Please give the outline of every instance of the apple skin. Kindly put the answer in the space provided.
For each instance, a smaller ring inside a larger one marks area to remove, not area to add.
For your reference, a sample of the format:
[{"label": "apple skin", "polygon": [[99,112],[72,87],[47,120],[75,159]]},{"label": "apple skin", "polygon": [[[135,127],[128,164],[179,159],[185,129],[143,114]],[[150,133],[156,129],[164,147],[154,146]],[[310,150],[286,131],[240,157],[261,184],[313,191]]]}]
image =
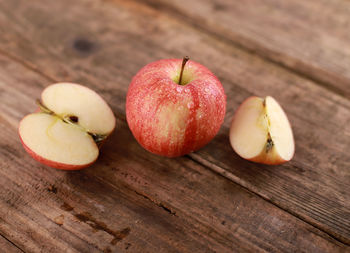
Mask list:
[{"label": "apple skin", "polygon": [[175,157],[184,155],[199,149],[205,145],[217,134],[224,119],[226,108],[226,96],[222,85],[218,79],[212,72],[202,65],[193,61],[188,61],[185,67],[183,80],[187,79],[188,83],[185,85],[180,85],[174,81],[176,75],[178,75],[181,69],[182,59],[163,59],[149,64],[143,67],[133,78],[128,90],[126,102],[126,116],[129,127],[132,133],[141,146],[153,153],[164,156],[171,157]]},{"label": "apple skin", "polygon": [[267,155],[265,151],[263,151],[257,156],[246,160],[249,160],[253,162],[269,165],[280,165],[290,160],[284,160],[276,151],[274,146],[270,152]]},{"label": "apple skin", "polygon": [[[20,138],[23,147],[28,154],[37,161],[42,164],[50,167],[53,168],[64,170],[80,170],[84,168],[88,167],[95,163],[97,161],[98,157],[93,161],[91,163],[79,165],[73,165],[62,163],[57,162],[49,160],[37,154],[28,147],[24,142],[19,132],[19,127],[18,128],[18,134]],[[116,127],[117,126],[115,126],[109,135],[102,141],[97,146],[99,150],[101,149],[103,145],[106,141],[111,135],[114,131]],[[41,111],[39,107],[35,110],[35,112],[39,112]],[[21,125],[20,121],[19,126]]]},{"label": "apple skin", "polygon": [[[258,155],[252,158],[240,156],[244,159],[254,162],[269,165],[279,165],[289,161],[291,160],[286,160],[281,157],[276,151],[276,149],[274,145],[270,152],[266,153],[265,149]],[[232,126],[235,119],[243,105],[249,100],[252,99],[257,98],[257,96],[250,96],[242,102],[236,111],[232,119],[232,121],[231,126]],[[237,155],[238,153],[234,147],[232,140],[231,127],[230,129],[230,135],[229,133],[230,138],[230,142],[232,147],[236,153]],[[293,153],[292,158],[294,155],[295,149],[294,151],[293,149]]]},{"label": "apple skin", "polygon": [[[22,144],[27,153],[29,153],[34,159],[43,164],[53,168],[65,170],[79,170],[87,167],[92,165],[98,158],[98,157],[89,163],[77,165],[58,162],[47,159],[36,153],[28,146],[24,143],[23,139],[20,133],[20,127],[22,123],[22,122],[28,115],[27,116],[23,118],[19,124],[18,129],[18,133]],[[49,90],[52,86],[63,85],[70,85],[75,87],[75,89],[83,89],[92,91],[94,93],[103,100],[105,104],[109,107],[108,105],[101,96],[92,90],[82,85],[73,83],[55,83],[45,88],[41,95],[42,101],[44,101],[44,93],[48,88]],[[101,141],[99,143],[95,143],[95,144],[99,151],[101,148],[105,142],[111,135],[114,131],[116,127],[115,121],[116,122],[115,116],[112,114],[114,119],[114,123],[113,127],[109,132],[108,130],[108,135]],[[42,111],[42,109],[40,105],[36,108],[35,112],[38,113]],[[38,102],[41,103],[41,101]]]},{"label": "apple skin", "polygon": [[73,165],[61,163],[49,160],[37,154],[30,149],[23,141],[20,135],[19,133],[19,135],[20,139],[23,146],[23,147],[28,154],[37,161],[42,164],[53,168],[64,170],[78,170],[91,166],[97,159],[92,162],[88,164],[78,165]]},{"label": "apple skin", "polygon": [[[97,161],[98,157],[92,162],[87,164],[77,165],[73,165],[62,163],[57,162],[49,160],[37,154],[28,147],[24,142],[19,132],[19,126],[18,128],[18,134],[20,138],[23,147],[28,154],[37,161],[42,164],[50,167],[53,168],[64,170],[80,170],[84,168],[88,167],[95,163]],[[101,149],[103,145],[106,141],[113,133],[116,127],[115,125],[114,127],[110,134],[102,141],[97,146],[99,150]],[[39,112],[41,111],[39,107],[35,110],[35,112]],[[20,127],[21,123],[20,121],[19,125]]]}]

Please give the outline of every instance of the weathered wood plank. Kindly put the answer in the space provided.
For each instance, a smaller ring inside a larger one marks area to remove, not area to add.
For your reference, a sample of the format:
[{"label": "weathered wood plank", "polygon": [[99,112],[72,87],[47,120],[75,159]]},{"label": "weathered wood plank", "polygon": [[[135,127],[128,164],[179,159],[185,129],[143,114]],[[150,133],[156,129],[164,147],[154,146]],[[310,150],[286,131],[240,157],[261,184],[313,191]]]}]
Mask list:
[{"label": "weathered wood plank", "polygon": [[[293,252],[301,250],[309,252],[341,252],[346,247],[317,229],[278,208],[230,181],[205,168],[185,157],[174,159],[164,158],[150,154],[139,146],[133,138],[124,120],[118,119],[116,132],[104,146],[100,158],[96,164],[85,170],[73,172],[60,171],[40,165],[26,154],[19,141],[16,128],[21,117],[35,109],[32,99],[39,95],[48,80],[7,58],[0,56],[0,99],[4,102],[0,104],[0,137],[7,140],[0,147],[1,164],[0,169],[0,183],[2,187],[0,194],[0,232],[27,252],[190,252],[248,252]],[[118,118],[124,117],[118,113]]]},{"label": "weathered wood plank", "polygon": [[203,1],[179,0],[174,1],[158,0],[143,1],[160,11],[164,12],[183,20],[195,27],[210,34],[258,54],[264,58],[285,66],[289,69],[313,79],[334,92],[350,98],[350,49],[349,45],[350,37],[350,2],[342,0],[331,1],[321,0],[304,1],[300,0],[287,1],[279,0],[251,0],[238,2],[223,0],[212,1],[208,0]]},{"label": "weathered wood plank", "polygon": [[[68,80],[85,83],[96,89],[108,99],[114,109],[120,115],[124,113],[125,96],[129,81],[139,68],[150,61],[161,58],[177,57],[187,54],[196,56],[196,60],[206,65],[216,73],[222,81],[228,96],[228,110],[224,125],[218,136],[208,146],[190,157],[218,171],[214,165],[219,165],[221,169],[220,173],[295,215],[325,231],[339,240],[349,244],[350,233],[349,214],[349,155],[346,151],[349,146],[349,139],[344,137],[349,136],[349,101],[320,87],[313,82],[304,79],[279,67],[198,31],[141,4],[120,1],[104,2],[86,0],[78,3],[69,3],[70,9],[65,9],[68,3],[63,1],[46,4],[27,4],[21,1],[1,2],[0,30],[5,31],[0,40],[0,49],[20,59],[21,63],[35,69],[56,80]],[[251,94],[275,96],[286,110],[294,127],[297,144],[297,151],[295,159],[287,165],[275,167],[261,166],[243,161],[234,154],[228,143],[227,130],[234,110],[243,99]],[[5,100],[7,106],[3,109],[7,113],[18,114],[15,101]],[[13,6],[17,6],[16,15],[8,16]],[[22,86],[21,91],[31,96],[33,91],[27,90]],[[90,45],[82,47],[81,42]],[[46,26],[42,25],[44,19]]]},{"label": "weathered wood plank", "polygon": [[22,251],[10,242],[7,239],[0,235],[0,248],[2,252],[11,253],[19,253],[24,252]]}]

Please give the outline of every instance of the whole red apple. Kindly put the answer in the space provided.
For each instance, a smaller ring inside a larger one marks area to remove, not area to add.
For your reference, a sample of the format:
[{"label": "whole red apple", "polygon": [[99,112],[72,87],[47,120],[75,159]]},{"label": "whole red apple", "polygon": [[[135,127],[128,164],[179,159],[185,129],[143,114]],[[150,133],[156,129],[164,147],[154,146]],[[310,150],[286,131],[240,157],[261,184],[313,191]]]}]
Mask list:
[{"label": "whole red apple", "polygon": [[204,66],[185,57],[183,60],[179,59],[164,59],[149,64],[143,67],[133,78],[128,90],[126,105],[126,115],[128,124],[135,138],[144,148],[153,153],[170,157],[182,156],[198,149],[202,147],[210,141],[217,133],[224,119],[226,107],[226,96],[222,85],[216,76]]}]

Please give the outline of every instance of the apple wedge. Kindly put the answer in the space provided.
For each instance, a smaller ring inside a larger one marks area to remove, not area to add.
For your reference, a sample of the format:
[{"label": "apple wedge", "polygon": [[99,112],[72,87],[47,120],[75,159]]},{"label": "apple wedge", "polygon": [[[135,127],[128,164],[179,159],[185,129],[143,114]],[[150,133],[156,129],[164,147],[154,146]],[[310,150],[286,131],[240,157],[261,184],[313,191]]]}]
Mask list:
[{"label": "apple wedge", "polygon": [[92,164],[97,158],[99,154],[99,146],[111,133],[114,130],[116,121],[112,111],[105,101],[95,92],[88,88],[81,85],[70,83],[59,83],[48,86],[43,92],[41,98],[38,102],[40,110],[36,113],[30,114],[23,118],[19,125],[19,134],[23,145],[26,151],[36,160],[48,166],[60,169],[72,170],[84,168]]},{"label": "apple wedge", "polygon": [[237,110],[233,118],[230,130],[230,143],[236,153],[243,158],[255,162],[266,164],[274,165],[283,163],[292,159],[295,147],[293,135],[291,127],[287,117],[284,111],[275,99],[269,96],[264,99],[253,95],[244,101]]}]

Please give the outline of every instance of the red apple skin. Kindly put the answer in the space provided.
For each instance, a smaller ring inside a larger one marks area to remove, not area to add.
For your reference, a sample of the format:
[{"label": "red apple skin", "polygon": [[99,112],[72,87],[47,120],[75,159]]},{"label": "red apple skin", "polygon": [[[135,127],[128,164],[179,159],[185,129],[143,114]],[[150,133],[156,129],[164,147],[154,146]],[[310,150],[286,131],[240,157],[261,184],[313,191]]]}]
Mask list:
[{"label": "red apple skin", "polygon": [[78,165],[73,165],[61,163],[53,161],[47,159],[42,157],[31,150],[23,141],[20,135],[19,135],[22,144],[27,153],[33,157],[31,158],[33,158],[40,163],[53,168],[65,170],[79,170],[87,167],[93,164],[97,159],[94,161],[88,164]]},{"label": "red apple skin", "polygon": [[[19,124],[18,129],[18,134],[23,147],[28,154],[37,161],[42,164],[53,168],[64,170],[79,170],[87,167],[92,165],[97,159],[94,161],[88,164],[78,165],[73,165],[61,163],[49,160],[37,154],[28,147],[24,142],[19,132],[19,125],[20,127],[22,120]],[[36,112],[41,110],[40,109],[40,108],[37,108]]]},{"label": "red apple skin", "polygon": [[[19,127],[18,128],[18,134],[20,138],[22,144],[27,153],[31,155],[36,161],[40,162],[40,163],[53,168],[64,170],[80,170],[84,168],[88,167],[95,163],[98,158],[97,156],[96,160],[88,164],[78,165],[73,165],[61,163],[49,160],[37,154],[33,151],[23,142],[22,138],[19,133]],[[97,146],[99,150],[100,150],[105,142],[111,135],[114,131],[116,127],[115,125],[114,127],[110,134],[102,141]],[[39,112],[41,111],[39,107],[35,110],[35,112]],[[20,127],[21,122],[20,121],[19,125]]]},{"label": "red apple skin", "polygon": [[149,64],[143,67],[133,78],[128,90],[126,104],[126,116],[129,127],[135,138],[146,150],[159,155],[170,157],[175,157],[184,155],[199,149],[208,143],[217,133],[224,119],[226,108],[226,96],[222,85],[216,76],[205,67],[200,64],[190,60],[186,63],[185,70],[191,72],[192,81],[185,85],[180,85],[172,80],[173,75],[180,72],[182,61],[181,59],[164,59]]}]

